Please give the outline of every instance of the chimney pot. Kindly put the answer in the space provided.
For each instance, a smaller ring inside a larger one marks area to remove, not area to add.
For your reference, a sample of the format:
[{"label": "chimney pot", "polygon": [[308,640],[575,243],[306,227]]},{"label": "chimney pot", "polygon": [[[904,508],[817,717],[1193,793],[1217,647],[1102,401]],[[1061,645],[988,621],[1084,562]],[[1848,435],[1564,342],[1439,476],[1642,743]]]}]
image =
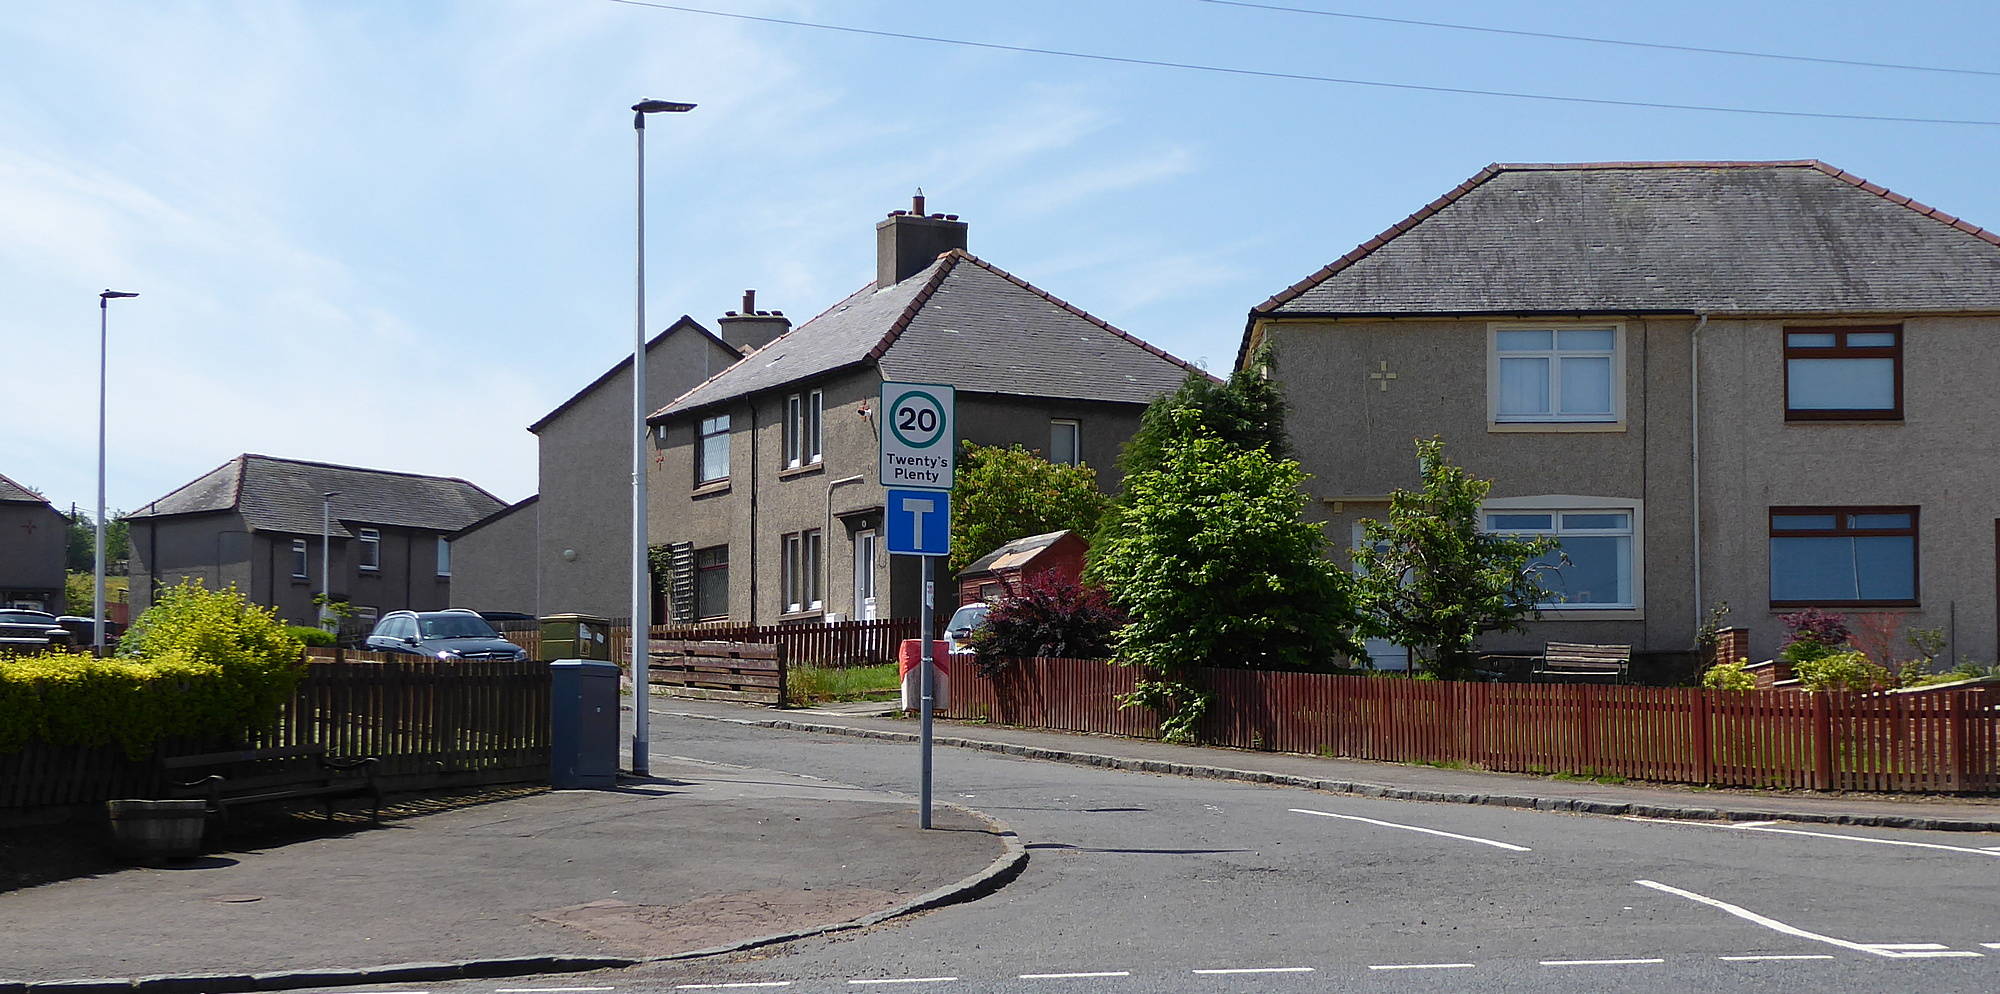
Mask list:
[{"label": "chimney pot", "polygon": [[907,215],[909,212],[902,210],[895,210],[890,212],[887,216],[892,217],[898,217]]},{"label": "chimney pot", "polygon": [[925,196],[919,187],[912,199],[912,207],[909,213],[919,216],[925,215]]},{"label": "chimney pot", "polygon": [[875,287],[881,289],[903,281],[933,265],[940,256],[952,250],[965,250],[967,225],[955,215],[924,213],[924,196],[920,188],[913,198],[911,211],[891,211],[887,219],[876,223],[877,269]]},{"label": "chimney pot", "polygon": [[756,291],[753,289],[747,289],[743,291],[741,311],[747,314],[755,312],[755,297]]},{"label": "chimney pot", "polygon": [[738,312],[733,310],[725,311],[725,317],[730,317],[732,318],[738,316]]},{"label": "chimney pot", "polygon": [[946,214],[944,216],[945,220],[951,221],[955,221],[959,220],[959,216],[955,214]]}]

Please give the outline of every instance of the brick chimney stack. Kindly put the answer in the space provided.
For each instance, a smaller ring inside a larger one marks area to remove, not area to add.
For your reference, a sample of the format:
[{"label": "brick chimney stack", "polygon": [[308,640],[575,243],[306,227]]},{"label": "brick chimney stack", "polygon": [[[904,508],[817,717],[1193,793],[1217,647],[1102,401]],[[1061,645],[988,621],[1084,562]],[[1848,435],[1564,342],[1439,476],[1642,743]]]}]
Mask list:
[{"label": "brick chimney stack", "polygon": [[725,343],[743,352],[763,347],[790,329],[790,322],[781,311],[758,311],[755,306],[755,289],[744,290],[741,311],[728,311],[718,322],[720,335]]},{"label": "brick chimney stack", "polygon": [[954,215],[925,214],[925,198],[920,188],[913,197],[910,211],[894,211],[876,226],[878,264],[875,284],[878,289],[898,283],[927,268],[944,252],[967,248],[967,224]]}]

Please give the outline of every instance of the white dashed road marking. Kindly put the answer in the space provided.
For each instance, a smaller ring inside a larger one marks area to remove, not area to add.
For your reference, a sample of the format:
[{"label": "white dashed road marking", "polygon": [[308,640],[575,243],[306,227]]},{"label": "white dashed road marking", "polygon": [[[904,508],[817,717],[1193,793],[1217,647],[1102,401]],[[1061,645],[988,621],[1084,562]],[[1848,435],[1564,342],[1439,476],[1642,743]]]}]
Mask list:
[{"label": "white dashed road marking", "polygon": [[676,989],[687,990],[696,990],[742,988],[765,988],[789,986],[791,981],[767,981],[765,982],[738,982],[687,984],[676,985]]},{"label": "white dashed road marking", "polygon": [[1315,970],[1311,967],[1271,967],[1269,968],[1233,968],[1193,969],[1191,973],[1203,975],[1266,974],[1309,973]]},{"label": "white dashed road marking", "polygon": [[924,977],[922,978],[891,978],[869,979],[849,979],[848,984],[855,985],[901,984],[924,983],[939,983],[957,981],[957,977]]},{"label": "white dashed road marking", "polygon": [[1831,954],[1763,954],[1757,955],[1723,956],[1717,957],[1723,961],[1741,962],[1764,961],[1785,961],[1828,960],[1835,959]]},{"label": "white dashed road marking", "polygon": [[2000,942],[1990,942],[1986,943],[1979,943],[1984,948],[2000,950]]},{"label": "white dashed road marking", "polygon": [[1540,961],[1540,965],[1547,966],[1592,966],[1625,965],[1660,964],[1666,962],[1661,958],[1639,958],[1637,959],[1617,959],[1553,960]]},{"label": "white dashed road marking", "polygon": [[1361,822],[1378,826],[1400,829],[1476,843],[1516,852],[1531,852],[1530,848],[1504,842],[1448,832],[1417,826],[1383,821],[1362,817],[1308,809],[1288,809],[1296,813]]},{"label": "white dashed road marking", "polygon": [[1748,910],[1739,906],[1651,880],[1636,880],[1636,884],[1684,898],[1713,907],[1780,933],[1886,958],[1922,958],[1961,955],[1983,955],[1976,953],[1961,953],[1957,951],[1926,951],[1904,950],[1850,941],[1805,930]]},{"label": "white dashed road marking", "polygon": [[2000,857],[2000,847],[1977,848],[1936,843],[1822,832],[1799,829],[1768,827],[1778,823],[1772,822],[1717,823],[1633,816],[1624,816],[1622,820],[1678,825],[1736,831],[1746,831],[1820,838],[1886,845],[1949,851],[1996,857]]},{"label": "white dashed road marking", "polygon": [[1476,964],[1468,963],[1428,963],[1426,964],[1398,964],[1370,965],[1368,969],[1380,971],[1405,970],[1474,968]]},{"label": "white dashed road marking", "polygon": [[495,994],[580,994],[580,992],[598,992],[615,990],[610,986],[589,986],[587,987],[557,987],[535,988],[503,988],[495,989]]},{"label": "white dashed road marking", "polygon": [[1025,974],[1018,975],[1018,979],[1068,979],[1093,978],[1129,977],[1131,971],[1098,971],[1092,972]]}]

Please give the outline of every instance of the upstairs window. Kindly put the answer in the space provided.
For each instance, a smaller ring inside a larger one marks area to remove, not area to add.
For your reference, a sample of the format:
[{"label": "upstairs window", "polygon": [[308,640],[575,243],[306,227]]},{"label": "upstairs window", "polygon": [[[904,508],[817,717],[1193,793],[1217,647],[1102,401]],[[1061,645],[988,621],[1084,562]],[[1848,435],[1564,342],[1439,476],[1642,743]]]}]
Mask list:
[{"label": "upstairs window", "polygon": [[1502,328],[1492,330],[1491,405],[1493,421],[1507,423],[1606,423],[1619,421],[1623,402],[1620,378],[1620,329],[1612,327],[1553,328]]},{"label": "upstairs window", "polygon": [[359,530],[358,548],[359,552],[358,568],[365,571],[380,571],[380,532],[376,529],[364,528]]},{"label": "upstairs window", "polygon": [[790,395],[787,399],[785,423],[785,455],[787,469],[819,464],[822,460],[821,433],[822,393],[815,390],[810,392]]},{"label": "upstairs window", "polygon": [[698,485],[722,481],[729,477],[731,416],[724,414],[702,419],[699,423],[696,460]]},{"label": "upstairs window", "polygon": [[1836,605],[1857,606],[1915,606],[1918,602],[1917,563],[1918,508],[1910,506],[1889,507],[1775,507],[1770,510],[1770,597],[1773,607]]},{"label": "upstairs window", "polygon": [[1900,420],[1902,416],[1902,331],[1895,326],[1786,329],[1784,353],[1787,420]]},{"label": "upstairs window", "polygon": [[436,540],[436,576],[447,577],[451,576],[450,554],[449,541],[441,535]]},{"label": "upstairs window", "polygon": [[1080,423],[1074,420],[1059,420],[1051,420],[1051,434],[1048,458],[1050,462],[1062,465],[1076,465],[1081,462],[1080,451]]},{"label": "upstairs window", "polygon": [[293,577],[303,579],[308,577],[308,545],[306,539],[294,539],[291,546],[292,562],[292,568],[291,572]]}]

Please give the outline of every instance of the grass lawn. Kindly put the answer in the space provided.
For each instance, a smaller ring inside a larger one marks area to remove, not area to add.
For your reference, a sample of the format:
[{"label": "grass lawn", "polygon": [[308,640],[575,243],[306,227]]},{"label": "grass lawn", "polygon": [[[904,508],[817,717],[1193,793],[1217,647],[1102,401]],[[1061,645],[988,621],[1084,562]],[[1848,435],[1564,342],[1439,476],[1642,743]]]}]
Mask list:
[{"label": "grass lawn", "polygon": [[900,688],[898,666],[892,662],[873,666],[844,668],[798,667],[787,672],[789,703],[798,704],[833,701],[888,700],[898,695]]}]

